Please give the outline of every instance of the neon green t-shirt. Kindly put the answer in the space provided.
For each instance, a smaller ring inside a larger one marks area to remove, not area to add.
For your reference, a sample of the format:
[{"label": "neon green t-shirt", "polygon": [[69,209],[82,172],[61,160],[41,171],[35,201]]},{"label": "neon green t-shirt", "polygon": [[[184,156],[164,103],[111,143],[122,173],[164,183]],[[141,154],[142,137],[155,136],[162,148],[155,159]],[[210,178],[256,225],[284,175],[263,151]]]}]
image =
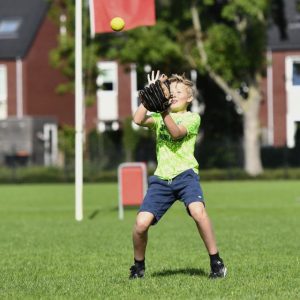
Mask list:
[{"label": "neon green t-shirt", "polygon": [[197,175],[198,173],[198,163],[194,156],[194,149],[200,123],[200,117],[197,113],[186,112],[184,113],[171,113],[171,116],[175,123],[182,125],[187,129],[187,134],[184,138],[177,140],[173,140],[166,127],[160,114],[158,112],[151,115],[154,120],[154,126],[152,127],[156,132],[156,152],[158,165],[154,174],[161,178],[166,180],[171,179],[183,172],[189,169],[193,169]]}]

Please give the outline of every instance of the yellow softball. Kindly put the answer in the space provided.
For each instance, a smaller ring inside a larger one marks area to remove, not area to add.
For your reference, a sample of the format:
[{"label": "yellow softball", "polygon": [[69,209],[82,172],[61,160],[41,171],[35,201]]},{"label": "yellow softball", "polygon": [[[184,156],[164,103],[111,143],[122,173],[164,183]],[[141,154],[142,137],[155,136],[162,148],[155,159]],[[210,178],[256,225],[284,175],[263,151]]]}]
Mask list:
[{"label": "yellow softball", "polygon": [[110,25],[112,29],[112,30],[116,31],[120,31],[124,28],[125,24],[124,20],[120,17],[115,17],[111,20]]}]

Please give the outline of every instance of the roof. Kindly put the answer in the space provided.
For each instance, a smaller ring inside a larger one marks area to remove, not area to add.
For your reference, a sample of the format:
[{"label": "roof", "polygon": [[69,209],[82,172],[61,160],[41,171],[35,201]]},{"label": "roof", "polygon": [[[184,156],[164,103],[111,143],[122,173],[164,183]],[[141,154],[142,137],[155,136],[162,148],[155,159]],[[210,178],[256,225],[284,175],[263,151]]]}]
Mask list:
[{"label": "roof", "polygon": [[268,48],[272,50],[300,50],[300,12],[297,8],[297,0],[284,0],[278,1],[282,6],[280,9],[281,16],[277,17],[278,23],[282,23],[280,27],[273,22],[269,28],[267,33],[268,41]]},{"label": "roof", "polygon": [[0,0],[0,59],[10,59],[23,58],[27,53],[44,18],[48,10],[49,4],[49,0]]}]

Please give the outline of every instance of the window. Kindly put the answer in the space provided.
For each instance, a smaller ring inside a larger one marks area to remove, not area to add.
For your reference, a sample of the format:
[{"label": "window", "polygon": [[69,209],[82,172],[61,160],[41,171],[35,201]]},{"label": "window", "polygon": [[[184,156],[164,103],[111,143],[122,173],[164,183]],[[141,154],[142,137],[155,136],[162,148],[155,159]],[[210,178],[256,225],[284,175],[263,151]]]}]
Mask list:
[{"label": "window", "polygon": [[6,66],[2,65],[0,65],[0,119],[5,119],[7,116],[7,71]]},{"label": "window", "polygon": [[296,125],[295,128],[296,126],[295,139],[295,147],[300,148],[300,122],[296,122],[295,125]]},{"label": "window", "polygon": [[100,84],[100,89],[104,91],[113,91],[114,89],[114,78],[115,74],[114,70],[110,69],[103,69],[101,70],[102,74],[100,75],[99,86]]},{"label": "window", "polygon": [[299,85],[300,87],[300,62],[294,62],[293,65],[293,73],[292,82],[294,86],[298,86]]},{"label": "window", "polygon": [[0,103],[8,101],[7,100],[7,73],[6,66],[4,65],[0,65]]},{"label": "window", "polygon": [[14,38],[18,37],[18,31],[21,24],[21,21],[22,20],[14,18],[16,19],[4,19],[0,20],[0,38]]}]

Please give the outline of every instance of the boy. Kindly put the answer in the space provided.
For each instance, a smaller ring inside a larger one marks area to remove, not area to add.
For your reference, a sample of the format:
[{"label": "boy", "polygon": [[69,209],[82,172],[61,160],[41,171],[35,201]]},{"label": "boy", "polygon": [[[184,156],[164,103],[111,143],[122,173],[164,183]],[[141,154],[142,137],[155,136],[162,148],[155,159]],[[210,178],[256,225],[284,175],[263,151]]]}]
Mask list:
[{"label": "boy", "polygon": [[[227,269],[219,255],[211,223],[205,209],[203,196],[199,181],[198,172],[198,164],[194,156],[194,148],[200,122],[200,118],[198,114],[193,113],[186,111],[193,98],[193,83],[183,76],[173,75],[169,80],[171,96],[169,109],[161,113],[154,113],[151,115],[147,115],[147,111],[143,104],[139,106],[133,117],[133,121],[138,125],[150,128],[156,131],[157,144],[156,146],[158,166],[153,176],[149,177],[149,187],[146,195],[138,213],[133,231],[134,264],[130,269],[130,279],[139,278],[144,277],[145,269],[145,256],[147,241],[147,233],[150,226],[156,224],[165,213],[177,199],[181,199],[184,203],[189,214],[194,219],[201,237],[205,245],[209,255],[211,268],[210,278],[221,278],[226,276]],[[159,71],[154,77],[154,71],[151,77],[148,75],[149,85],[159,79]]]}]

